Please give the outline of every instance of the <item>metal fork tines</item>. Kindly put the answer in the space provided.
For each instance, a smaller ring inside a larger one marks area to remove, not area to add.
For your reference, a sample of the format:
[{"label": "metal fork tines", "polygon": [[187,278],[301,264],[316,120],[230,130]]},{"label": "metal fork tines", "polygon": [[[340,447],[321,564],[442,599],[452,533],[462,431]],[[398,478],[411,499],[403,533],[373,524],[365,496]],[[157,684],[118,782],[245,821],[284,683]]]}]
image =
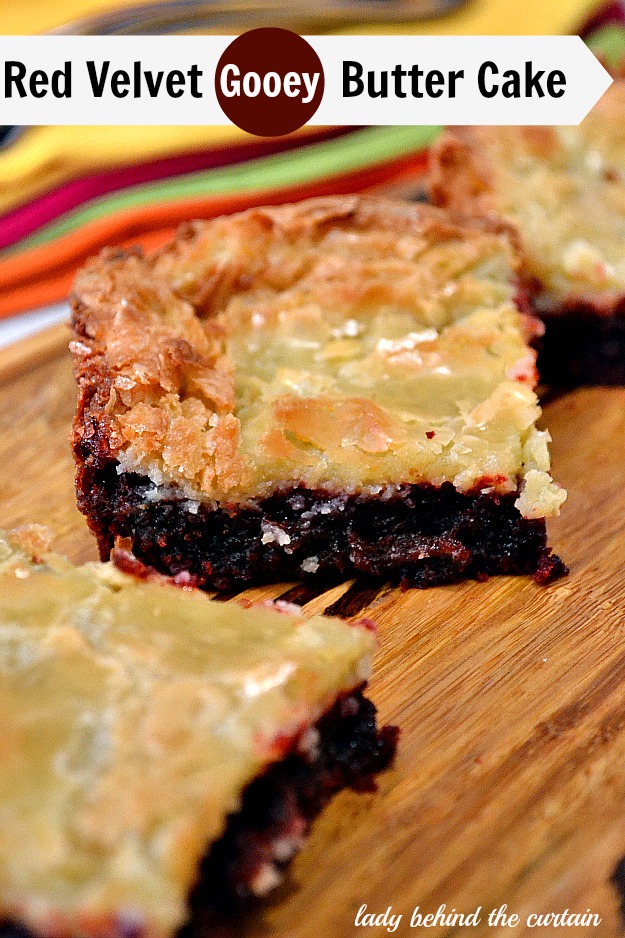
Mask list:
[{"label": "metal fork tines", "polygon": [[406,22],[443,16],[468,0],[318,0],[312,5],[302,1],[287,4],[286,0],[215,0],[170,0],[170,2],[139,4],[84,18],[58,27],[53,33],[77,35],[152,35],[176,33],[240,31],[262,25],[298,28],[300,32],[318,33],[334,28],[362,23]]}]

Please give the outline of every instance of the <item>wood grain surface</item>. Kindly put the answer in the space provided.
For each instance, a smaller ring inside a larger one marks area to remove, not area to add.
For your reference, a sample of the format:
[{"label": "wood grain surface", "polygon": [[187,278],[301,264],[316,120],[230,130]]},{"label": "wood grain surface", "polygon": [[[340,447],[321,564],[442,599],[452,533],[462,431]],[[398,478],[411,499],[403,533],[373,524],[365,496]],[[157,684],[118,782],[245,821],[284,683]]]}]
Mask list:
[{"label": "wood grain surface", "polygon": [[[309,845],[296,862],[288,884],[253,916],[231,927],[230,935],[256,938],[336,938],[390,934],[384,925],[355,927],[355,916],[364,903],[368,913],[403,915],[394,935],[596,935],[607,938],[623,934],[611,875],[625,847],[625,389],[584,389],[550,400],[543,417],[553,436],[554,475],[570,490],[561,518],[551,526],[551,541],[572,568],[570,576],[545,589],[524,578],[498,578],[429,590],[402,592],[365,583],[346,584],[318,595],[293,583],[245,592],[251,598],[284,595],[311,611],[371,615],[379,625],[381,641],[371,693],[384,721],[398,723],[403,730],[396,767],[382,778],[378,795],[345,794],[336,799],[315,827]],[[33,520],[54,528],[57,548],[77,561],[96,558],[95,546],[74,503],[72,462],[68,442],[74,392],[65,335],[59,328],[0,353],[0,526],[9,527]],[[466,914],[482,906],[481,922],[477,927],[409,927],[412,911],[434,912],[442,905]],[[527,927],[527,916],[567,909],[601,917],[598,927]],[[521,918],[516,928],[487,926],[488,912],[504,904]]]}]

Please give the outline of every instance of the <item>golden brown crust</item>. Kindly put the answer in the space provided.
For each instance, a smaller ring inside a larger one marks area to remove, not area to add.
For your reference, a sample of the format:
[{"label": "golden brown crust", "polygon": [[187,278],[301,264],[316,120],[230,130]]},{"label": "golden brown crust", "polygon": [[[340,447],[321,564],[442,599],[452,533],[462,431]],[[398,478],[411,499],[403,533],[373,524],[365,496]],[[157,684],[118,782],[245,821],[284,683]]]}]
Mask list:
[{"label": "golden brown crust", "polygon": [[442,207],[454,206],[457,211],[469,214],[475,213],[485,215],[496,214],[497,206],[494,188],[494,173],[489,159],[478,147],[478,128],[463,128],[459,127],[446,130],[431,149],[429,155],[428,194],[433,204]]},{"label": "golden brown crust", "polygon": [[226,465],[226,456],[236,445],[237,429],[232,417],[234,394],[230,365],[225,356],[219,327],[210,320],[201,323],[192,307],[173,292],[164,279],[153,274],[150,261],[137,252],[127,254],[108,250],[89,263],[77,277],[73,301],[73,327],[77,339],[72,343],[76,377],[80,390],[79,412],[75,427],[75,444],[83,448],[92,440],[90,450],[103,464],[127,443],[134,443],[145,456],[160,450],[174,463],[199,451],[198,440],[210,417],[217,414],[216,425],[205,434],[220,453],[213,470],[218,478],[236,475],[238,462],[235,452]]},{"label": "golden brown crust", "polygon": [[236,504],[269,494],[281,485],[354,491],[366,486],[403,482],[452,482],[465,492],[495,467],[504,491],[516,491],[525,465],[544,473],[545,459],[526,458],[538,409],[532,390],[535,379],[533,353],[527,348],[524,319],[514,304],[518,258],[509,227],[496,219],[465,219],[428,207],[360,197],[340,197],[265,208],[185,226],[173,243],[151,257],[107,251],[78,274],[73,298],[76,372],[81,394],[73,441],[80,466],[100,466],[114,458],[126,469],[148,476],[156,487],[176,484],[188,498]]},{"label": "golden brown crust", "polygon": [[[428,191],[433,204],[466,215],[481,215],[503,222],[502,213],[503,201],[498,190],[499,178],[495,147],[505,152],[518,146],[537,160],[548,160],[554,157],[557,151],[557,136],[554,127],[454,127],[444,132],[431,150],[429,158]],[[520,237],[515,219],[507,219],[505,223]]]}]

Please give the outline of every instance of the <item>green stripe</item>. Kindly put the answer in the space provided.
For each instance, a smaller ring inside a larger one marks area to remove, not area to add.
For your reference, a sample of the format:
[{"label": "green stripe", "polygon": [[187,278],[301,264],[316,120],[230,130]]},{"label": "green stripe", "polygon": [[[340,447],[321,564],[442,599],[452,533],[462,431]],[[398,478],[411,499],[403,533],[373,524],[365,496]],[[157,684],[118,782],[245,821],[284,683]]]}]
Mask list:
[{"label": "green stripe", "polygon": [[611,25],[596,31],[587,39],[587,43],[593,52],[602,58],[607,66],[611,68],[619,68],[625,59],[625,29],[617,25]]},{"label": "green stripe", "polygon": [[360,169],[416,151],[429,145],[441,131],[439,127],[379,127],[369,128],[332,140],[310,145],[297,150],[250,161],[221,169],[194,173],[164,181],[130,187],[109,195],[96,198],[69,212],[3,251],[0,256],[7,256],[46,244],[85,225],[130,208],[206,196],[297,185],[326,177]]}]

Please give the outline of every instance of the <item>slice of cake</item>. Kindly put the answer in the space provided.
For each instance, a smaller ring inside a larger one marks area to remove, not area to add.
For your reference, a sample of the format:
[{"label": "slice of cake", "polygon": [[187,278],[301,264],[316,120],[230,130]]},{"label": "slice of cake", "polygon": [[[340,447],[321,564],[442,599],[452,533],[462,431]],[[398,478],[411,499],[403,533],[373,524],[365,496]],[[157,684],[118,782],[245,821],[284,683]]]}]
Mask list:
[{"label": "slice of cake", "polygon": [[120,537],[141,561],[169,575],[192,575],[198,585],[217,588],[304,576],[348,576],[358,571],[423,586],[494,573],[533,573],[544,582],[563,570],[547,548],[545,520],[557,513],[566,495],[549,477],[548,434],[536,429],[535,355],[529,344],[537,323],[518,308],[517,256],[507,231],[498,222],[457,222],[432,207],[348,197],[265,208],[187,226],[170,246],[152,257],[106,252],[78,274],[73,301],[75,371],[80,391],[73,441],[77,464],[78,502],[98,540],[103,560]]},{"label": "slice of cake", "polygon": [[457,128],[446,133],[433,151],[429,190],[434,203],[460,211],[497,215],[514,227],[523,250],[525,283],[546,326],[539,362],[540,378],[558,384],[625,383],[625,81],[617,79],[579,127],[497,127]]},{"label": "slice of cake", "polygon": [[141,581],[108,564],[79,567],[0,535],[0,737],[3,741],[0,780],[0,917],[38,936],[120,938],[170,935],[187,919],[189,910],[231,906],[252,895],[263,895],[280,881],[284,869],[303,844],[312,821],[334,793],[343,788],[372,789],[374,776],[393,758],[397,730],[376,730],[374,707],[362,694],[376,640],[370,628],[320,616],[307,619],[297,610],[215,603],[197,590],[182,590],[153,575]]}]

